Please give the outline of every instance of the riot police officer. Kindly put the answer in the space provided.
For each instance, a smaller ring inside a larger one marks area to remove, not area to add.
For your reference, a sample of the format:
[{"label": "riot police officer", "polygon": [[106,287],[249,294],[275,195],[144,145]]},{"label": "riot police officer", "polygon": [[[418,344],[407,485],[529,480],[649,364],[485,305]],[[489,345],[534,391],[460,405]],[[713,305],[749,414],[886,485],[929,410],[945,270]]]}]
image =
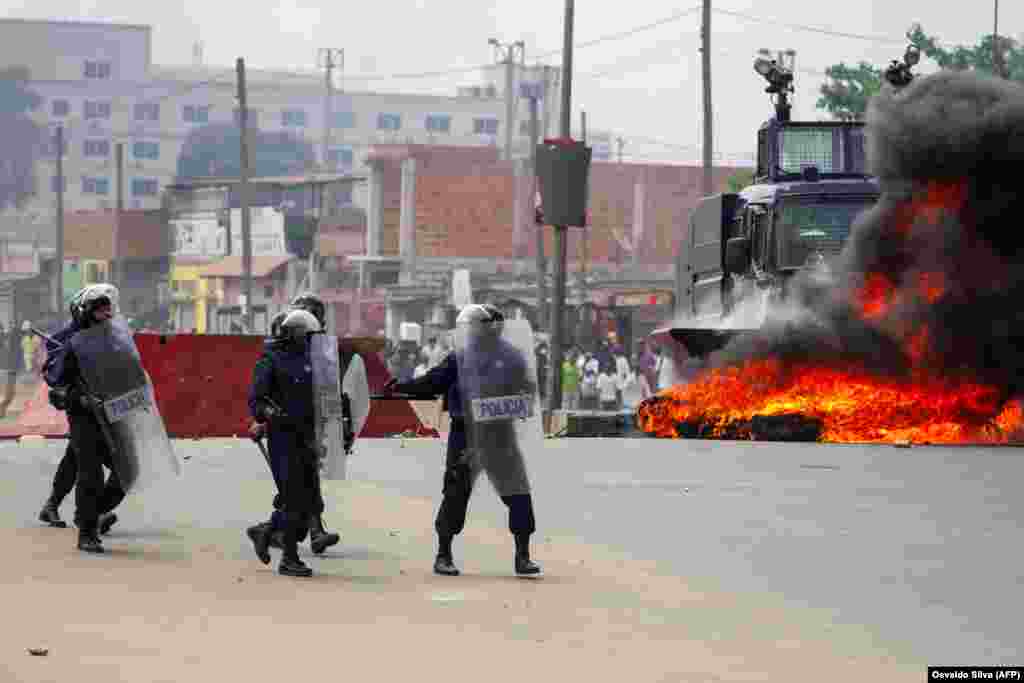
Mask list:
[{"label": "riot police officer", "polygon": [[[469,350],[458,347],[424,376],[407,382],[390,381],[385,390],[435,398],[441,394],[451,419],[443,483],[443,498],[434,524],[439,543],[433,571],[441,575],[456,576],[460,573],[453,561],[452,540],[463,530],[469,501],[475,481],[482,468],[487,467],[473,451],[481,448],[508,451],[500,453],[492,460],[521,458],[512,432],[481,432],[489,437],[471,449],[467,436],[466,391],[466,370]],[[500,368],[500,383],[514,385],[514,391],[536,389],[535,380],[531,383],[523,353],[500,340],[504,316],[495,306],[471,304],[462,310],[457,319],[457,328],[465,332],[474,342],[473,348],[485,355],[491,366]],[[514,537],[516,548],[514,566],[517,576],[538,577],[542,569],[530,559],[529,539],[536,529],[532,498],[525,480],[525,469],[513,466],[509,471],[522,469],[521,481],[508,488],[499,485],[500,474],[487,472],[509,512],[509,528]]]},{"label": "riot police officer", "polygon": [[[270,547],[282,548],[282,531],[283,525],[280,521],[283,506],[277,470],[273,474],[278,491],[273,500],[273,512],[269,521],[248,528],[247,533],[254,542],[267,529],[271,529]],[[323,520],[324,505],[319,508],[310,518],[308,528],[311,548],[315,554],[321,554],[328,548],[340,542],[340,535],[326,530]],[[326,327],[326,308],[323,302],[312,293],[305,293],[296,297],[291,304],[291,310],[306,310],[314,316],[322,329]],[[265,352],[288,345],[289,341],[281,335],[281,324],[290,311],[278,313],[272,320],[270,326],[270,335],[265,342]],[[264,428],[257,425],[251,431],[252,436],[259,438],[263,435]],[[268,444],[271,463],[280,462],[273,454],[274,444]],[[318,472],[317,487],[320,493],[319,500],[323,501],[321,483]],[[299,542],[303,541],[306,534],[304,529],[299,536]]]},{"label": "riot police officer", "polygon": [[317,475],[319,454],[315,446],[313,393],[308,336],[321,330],[319,323],[313,315],[303,310],[296,310],[287,314],[280,326],[283,343],[267,350],[256,365],[248,402],[251,413],[258,424],[266,425],[273,468],[281,499],[281,510],[273,517],[271,527],[259,525],[248,530],[258,558],[265,564],[270,562],[269,548],[273,531],[281,531],[282,558],[278,570],[283,576],[310,577],[313,571],[301,561],[297,551],[297,544],[307,528],[311,517],[323,509]]},{"label": "riot police officer", "polygon": [[[70,442],[69,442],[52,481],[51,492],[38,516],[38,520],[56,528],[66,528],[66,524],[60,517],[59,508],[65,498],[75,486],[78,472],[76,459]],[[72,297],[69,307],[71,322],[46,341],[46,351],[48,355],[53,353],[79,330],[86,326],[82,310],[82,300],[89,287],[80,290]],[[115,473],[112,471],[104,487],[104,499],[114,507],[122,501],[125,494]],[[110,510],[100,513],[98,524],[99,533],[105,536],[117,521],[117,515]],[[60,391],[52,391],[51,402],[58,410],[65,410]]]},{"label": "riot police officer", "polygon": [[[99,537],[99,519],[101,514],[111,511],[124,497],[124,491],[113,472],[105,487],[103,479],[103,465],[112,465],[110,447],[103,435],[102,429],[91,407],[94,399],[86,393],[76,357],[69,342],[49,352],[44,368],[44,379],[51,388],[51,401],[66,411],[70,427],[70,449],[74,454],[77,465],[76,503],[75,522],[79,529],[78,550],[90,553],[104,553]],[[68,341],[76,332],[110,319],[114,313],[117,300],[117,290],[111,284],[89,286],[81,295],[78,310],[79,314],[62,333]]]}]

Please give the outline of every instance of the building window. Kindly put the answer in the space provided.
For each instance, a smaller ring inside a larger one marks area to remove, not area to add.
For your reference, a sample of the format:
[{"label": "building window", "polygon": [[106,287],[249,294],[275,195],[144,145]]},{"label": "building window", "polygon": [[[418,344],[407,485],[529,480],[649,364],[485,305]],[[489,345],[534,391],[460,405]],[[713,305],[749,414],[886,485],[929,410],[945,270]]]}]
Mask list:
[{"label": "building window", "polygon": [[203,124],[208,123],[210,107],[209,105],[185,105],[183,108],[183,121],[190,123],[198,123]]},{"label": "building window", "polygon": [[426,129],[431,132],[448,133],[450,132],[451,122],[451,116],[447,115],[428,115],[426,119]]},{"label": "building window", "polygon": [[159,103],[136,103],[134,106],[134,119],[137,121],[150,121],[154,122],[159,121],[160,111]]},{"label": "building window", "polygon": [[401,127],[401,116],[397,114],[380,113],[382,114],[378,114],[377,123],[377,130],[391,130],[398,131]]},{"label": "building window", "polygon": [[[61,190],[61,186],[58,176],[51,176],[51,191],[55,193]],[[66,191],[67,189],[67,179],[66,175],[63,179],[63,190]]]},{"label": "building window", "polygon": [[155,179],[139,178],[132,178],[131,190],[132,196],[156,196],[158,192],[158,181]]},{"label": "building window", "polygon": [[101,158],[105,158],[109,157],[110,151],[110,144],[109,140],[84,140],[83,153],[84,157]]},{"label": "building window", "polygon": [[[247,122],[250,128],[258,128],[259,124],[259,111],[248,107],[247,116]],[[241,114],[240,108],[236,107],[233,112],[233,120],[236,125],[241,125],[240,112]]]},{"label": "building window", "polygon": [[344,167],[349,168],[353,165],[354,159],[354,154],[352,148],[348,147],[340,147],[342,148],[329,149],[327,153],[327,159],[328,163],[336,167]]},{"label": "building window", "polygon": [[111,115],[111,103],[108,101],[85,101],[84,114],[86,119],[109,119]]},{"label": "building window", "polygon": [[103,61],[86,61],[84,65],[84,77],[92,79],[109,79],[111,76],[111,63]]},{"label": "building window", "polygon": [[106,195],[109,194],[109,179],[104,178],[82,177],[82,194]]},{"label": "building window", "polygon": [[335,112],[333,115],[333,123],[335,128],[342,129],[350,129],[356,127],[356,118],[354,112]]},{"label": "building window", "polygon": [[64,117],[68,115],[70,111],[69,101],[64,99],[54,99],[51,103],[51,112],[53,117]]},{"label": "building window", "polygon": [[299,127],[305,127],[307,124],[307,118],[305,110],[282,110],[282,126]]},{"label": "building window", "polygon": [[139,141],[133,142],[133,156],[137,159],[148,159],[155,160],[159,159],[159,143],[155,142]]},{"label": "building window", "polygon": [[498,131],[499,123],[496,118],[476,118],[474,121],[474,134],[497,135]]}]

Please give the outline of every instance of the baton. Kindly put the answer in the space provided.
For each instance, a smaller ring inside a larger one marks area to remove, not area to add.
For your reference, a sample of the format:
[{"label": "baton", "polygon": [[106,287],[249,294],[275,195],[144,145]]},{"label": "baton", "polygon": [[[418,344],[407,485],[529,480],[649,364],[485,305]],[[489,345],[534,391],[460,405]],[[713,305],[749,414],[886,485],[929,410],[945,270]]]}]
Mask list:
[{"label": "baton", "polygon": [[30,331],[41,338],[45,341],[53,345],[58,348],[61,348],[65,345],[52,337],[34,327],[30,327]]},{"label": "baton", "polygon": [[268,465],[273,473],[270,457],[262,441],[262,437],[258,437],[250,436],[251,440],[256,444]]}]

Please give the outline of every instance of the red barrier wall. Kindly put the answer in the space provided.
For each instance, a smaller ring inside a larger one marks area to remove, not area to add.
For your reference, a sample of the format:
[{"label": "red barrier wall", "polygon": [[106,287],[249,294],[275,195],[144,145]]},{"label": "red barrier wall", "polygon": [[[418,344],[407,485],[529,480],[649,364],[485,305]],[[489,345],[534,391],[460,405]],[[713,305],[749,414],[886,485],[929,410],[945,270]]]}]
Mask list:
[{"label": "red barrier wall", "polygon": [[[237,335],[174,335],[136,334],[135,338],[143,363],[153,382],[158,405],[170,436],[177,438],[226,437],[246,435],[250,421],[247,400],[253,369],[262,351],[262,337]],[[18,436],[32,434],[57,437],[66,435],[68,427],[65,415],[49,406],[45,384],[40,383],[16,423],[0,427],[0,436]],[[407,431],[436,436],[436,432],[426,430],[407,401],[372,401],[370,414],[361,437],[383,437]],[[390,376],[379,354],[362,352],[371,392],[380,391]],[[348,347],[346,340],[340,339],[341,347]]]}]

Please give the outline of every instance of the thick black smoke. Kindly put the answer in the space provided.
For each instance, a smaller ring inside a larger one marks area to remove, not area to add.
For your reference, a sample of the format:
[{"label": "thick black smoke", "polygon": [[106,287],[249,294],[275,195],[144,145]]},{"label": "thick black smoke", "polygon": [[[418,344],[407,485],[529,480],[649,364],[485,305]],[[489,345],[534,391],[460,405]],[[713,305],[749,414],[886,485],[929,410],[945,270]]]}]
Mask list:
[{"label": "thick black smoke", "polygon": [[[982,381],[1002,388],[1005,397],[1019,395],[1024,376],[1024,198],[1018,178],[1024,168],[1024,86],[971,73],[946,72],[921,78],[901,92],[885,92],[872,100],[867,121],[869,171],[879,178],[883,195],[878,205],[860,217],[828,280],[804,274],[792,283],[799,314],[771,324],[757,335],[740,338],[710,359],[715,366],[771,355],[793,360],[855,362],[881,374],[894,375],[927,369],[939,375]],[[884,312],[864,316],[865,288],[892,289]]]}]

